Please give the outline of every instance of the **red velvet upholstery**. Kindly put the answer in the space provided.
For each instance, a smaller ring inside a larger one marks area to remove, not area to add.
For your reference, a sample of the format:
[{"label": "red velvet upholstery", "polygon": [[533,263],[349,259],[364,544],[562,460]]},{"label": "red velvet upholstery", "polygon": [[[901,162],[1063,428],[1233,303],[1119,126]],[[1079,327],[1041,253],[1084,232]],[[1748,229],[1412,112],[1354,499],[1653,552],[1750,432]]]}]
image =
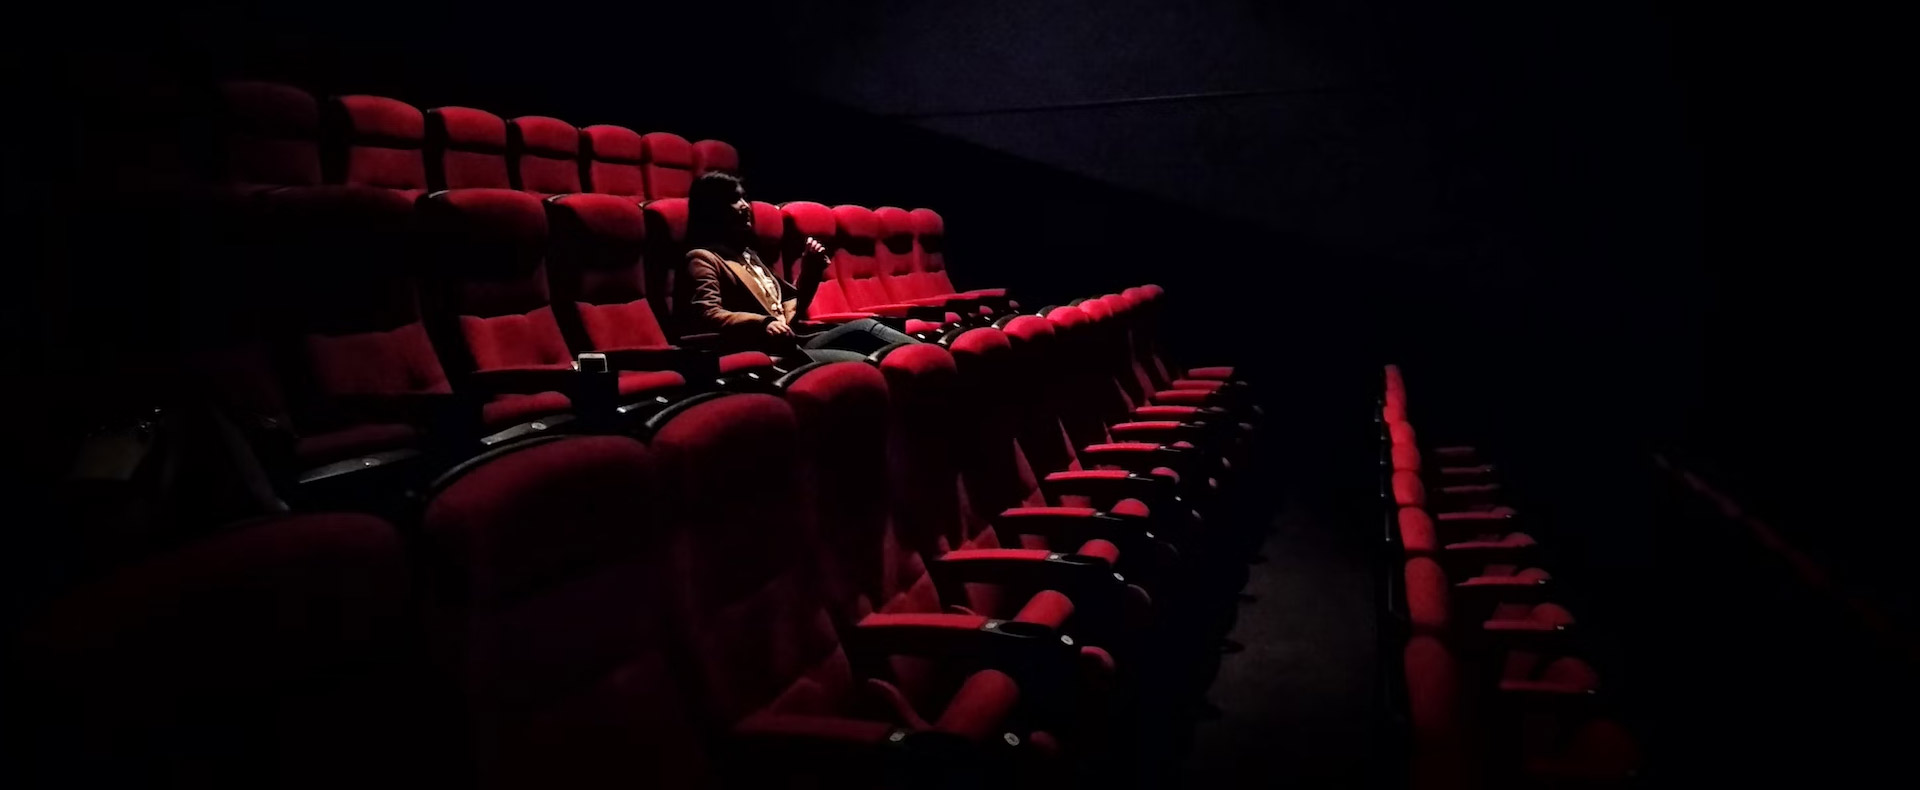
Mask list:
[{"label": "red velvet upholstery", "polygon": [[[446,341],[451,355],[462,363],[460,370],[484,372],[524,368],[571,369],[572,358],[551,307],[546,273],[547,217],[538,197],[515,190],[477,189],[437,192],[421,203],[422,228],[431,246],[428,263],[434,306],[450,331]],[[566,398],[548,392],[543,403],[564,404]]]},{"label": "red velvet upholstery", "polygon": [[[931,701],[943,709],[917,708],[900,697],[876,693],[887,686],[859,685],[833,626],[832,606],[818,576],[818,547],[812,511],[806,504],[797,422],[793,410],[777,397],[748,394],[721,396],[672,413],[658,424],[651,442],[681,541],[674,555],[682,583],[678,614],[693,630],[685,638],[707,719],[730,729],[749,744],[769,733],[795,730],[777,722],[802,717],[811,738],[827,738],[846,746],[878,744],[889,728],[860,725],[861,720],[908,729],[943,728],[967,738],[991,737],[1017,697],[1018,690],[991,671],[971,678],[945,699]],[[864,767],[842,761],[806,765],[829,775],[810,779],[831,787],[846,778],[837,773]],[[740,480],[753,480],[754,496],[739,496]],[[731,765],[749,775],[753,765]]]},{"label": "red velvet upholstery", "polygon": [[424,155],[425,123],[422,113],[411,105],[387,97],[356,95],[335,97],[331,102],[336,147],[331,155],[333,172],[328,179],[331,183],[389,188],[406,192],[411,199],[428,188]]},{"label": "red velvet upholstery", "polygon": [[956,293],[946,270],[944,254],[945,242],[944,220],[937,212],[926,208],[916,208],[909,213],[914,227],[917,254],[916,269],[919,274],[917,287],[925,292],[921,296],[932,296]]},{"label": "red velvet upholstery", "polygon": [[641,136],[643,169],[648,197],[652,199],[671,198],[684,198],[688,195],[694,175],[695,159],[692,145],[680,136],[665,132],[652,132]]},{"label": "red velvet upholstery", "polygon": [[555,118],[539,116],[523,116],[512,120],[509,125],[509,150],[512,163],[513,188],[545,195],[581,192],[581,132],[569,123]]},{"label": "red velvet upholstery", "polygon": [[741,172],[738,151],[730,144],[717,140],[702,140],[692,144],[695,176],[702,175],[709,172],[722,172],[738,176]]},{"label": "red velvet upholstery", "polygon": [[882,207],[872,211],[878,227],[878,243],[875,250],[877,269],[886,284],[889,294],[898,301],[902,301],[939,295],[928,290],[918,271],[918,253],[912,217],[906,210],[895,207]]},{"label": "red velvet upholstery", "polygon": [[643,149],[640,135],[628,128],[612,125],[593,125],[582,129],[583,153],[586,164],[586,188],[597,193],[619,195],[637,199],[646,198]]},{"label": "red velvet upholstery", "polygon": [[220,103],[220,177],[229,184],[311,186],[322,182],[320,148],[320,111],[318,101],[299,88],[268,82],[238,81],[222,83],[218,88]]},{"label": "red velvet upholstery", "polygon": [[417,416],[404,404],[410,396],[451,393],[448,377],[428,337],[410,257],[414,204],[401,193],[370,187],[316,187],[276,189],[262,196],[273,242],[264,249],[266,258],[275,261],[281,277],[270,302],[279,322],[296,341],[286,393],[301,435],[353,432],[304,447],[300,452],[309,463],[322,463],[377,448],[368,439],[381,435],[397,438],[412,435],[402,424]]},{"label": "red velvet upholstery", "polygon": [[425,113],[428,181],[431,189],[513,188],[508,163],[508,135],[506,122],[498,116],[483,110],[461,107],[443,107],[429,110]]},{"label": "red velvet upholstery", "polygon": [[430,782],[424,767],[445,756],[432,734],[449,723],[426,720],[428,680],[415,673],[419,658],[408,639],[412,583],[398,536],[391,526],[369,515],[304,513],[233,524],[216,537],[122,568],[64,596],[21,632],[10,668],[33,680],[12,690],[9,712],[33,724],[17,730],[11,774],[31,786],[93,787],[334,788],[358,784],[373,774],[400,785]]},{"label": "red velvet upholstery", "polygon": [[752,205],[753,216],[754,250],[766,265],[779,275],[797,283],[799,279],[796,265],[792,266],[786,257],[784,234],[784,216],[777,205],[753,200]]},{"label": "red velvet upholstery", "polygon": [[853,312],[854,308],[851,298],[841,284],[835,253],[838,243],[838,233],[834,210],[817,203],[798,201],[782,204],[781,209],[784,218],[784,233],[789,269],[796,264],[804,242],[809,236],[828,248],[831,260],[808,311],[809,317],[825,314]]},{"label": "red velvet upholstery", "polygon": [[620,195],[576,194],[557,197],[547,203],[554,235],[548,274],[569,340],[577,351],[670,345],[648,296],[659,290],[649,276],[644,216],[639,205]]},{"label": "red velvet upholstery", "polygon": [[854,205],[840,205],[832,209],[836,230],[835,243],[831,246],[832,262],[830,273],[835,279],[852,310],[861,310],[871,306],[897,304],[886,287],[885,276],[878,261],[879,223],[870,209]]},{"label": "red velvet upholstery", "polygon": [[684,786],[700,782],[709,771],[682,678],[669,649],[675,639],[668,617],[677,584],[671,575],[670,538],[652,457],[637,441],[598,435],[522,445],[487,460],[447,483],[428,502],[420,528],[426,563],[438,578],[433,624],[437,643],[447,645],[446,663],[457,668],[464,714],[475,723],[470,751],[489,784],[505,787],[630,783],[636,786]]}]

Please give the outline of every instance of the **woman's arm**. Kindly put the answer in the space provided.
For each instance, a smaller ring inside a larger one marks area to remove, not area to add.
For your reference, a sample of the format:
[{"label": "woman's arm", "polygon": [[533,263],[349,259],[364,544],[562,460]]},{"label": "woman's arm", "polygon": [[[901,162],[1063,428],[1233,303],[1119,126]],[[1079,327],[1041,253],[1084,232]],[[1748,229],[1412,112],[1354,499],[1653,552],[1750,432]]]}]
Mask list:
[{"label": "woman's arm", "polygon": [[797,293],[793,308],[789,313],[789,321],[792,317],[805,315],[812,302],[823,279],[824,272],[828,264],[828,258],[824,246],[814,239],[810,237],[806,239],[801,258],[801,274],[798,285],[794,289]]}]

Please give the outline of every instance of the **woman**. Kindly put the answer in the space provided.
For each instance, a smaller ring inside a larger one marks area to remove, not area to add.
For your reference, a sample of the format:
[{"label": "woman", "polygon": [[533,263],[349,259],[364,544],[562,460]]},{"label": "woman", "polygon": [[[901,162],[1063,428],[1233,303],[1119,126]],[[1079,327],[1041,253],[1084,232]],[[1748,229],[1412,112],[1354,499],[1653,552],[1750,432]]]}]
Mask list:
[{"label": "woman", "polygon": [[739,178],[715,171],[701,176],[691,187],[688,202],[688,294],[683,310],[687,314],[685,330],[690,333],[718,333],[733,344],[750,346],[773,353],[802,353],[814,361],[857,360],[892,343],[914,341],[911,337],[871,319],[854,320],[814,334],[800,334],[793,325],[812,299],[828,263],[827,251],[817,239],[806,238],[802,254],[800,284],[791,284],[769,268],[751,248],[754,215]]}]

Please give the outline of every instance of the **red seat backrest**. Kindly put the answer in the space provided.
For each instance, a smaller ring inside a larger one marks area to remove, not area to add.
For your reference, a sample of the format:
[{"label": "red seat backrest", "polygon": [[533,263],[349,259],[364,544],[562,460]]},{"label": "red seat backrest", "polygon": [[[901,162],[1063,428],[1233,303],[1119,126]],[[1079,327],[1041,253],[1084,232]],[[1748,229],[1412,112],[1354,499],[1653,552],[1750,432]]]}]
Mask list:
[{"label": "red seat backrest", "polygon": [[647,196],[652,199],[687,197],[694,177],[695,159],[692,145],[679,135],[666,132],[652,132],[642,136],[642,169],[644,174]]},{"label": "red seat backrest", "polygon": [[584,158],[586,163],[586,187],[592,192],[625,196],[640,200],[646,196],[643,147],[640,135],[628,128],[612,125],[593,125],[583,129]]},{"label": "red seat backrest", "polygon": [[739,176],[740,166],[737,150],[730,144],[717,140],[702,140],[692,144],[695,177],[710,172],[721,172]]},{"label": "red seat backrest", "polygon": [[354,95],[335,97],[331,103],[335,145],[330,158],[332,171],[328,178],[329,183],[386,188],[405,191],[412,198],[428,188],[424,155],[425,123],[423,114],[416,108],[399,100],[378,96]]},{"label": "red seat backrest", "polygon": [[264,261],[279,271],[280,289],[273,301],[289,334],[297,339],[300,362],[291,395],[303,413],[325,425],[349,418],[338,410],[341,397],[365,401],[368,396],[449,393],[451,387],[423,320],[418,281],[411,258],[414,203],[398,192],[366,186],[275,189],[264,196],[276,245]]},{"label": "red seat backrest", "polygon": [[[686,642],[710,720],[727,727],[760,710],[826,715],[853,693],[851,672],[833,625],[829,604],[816,577],[815,527],[803,482],[796,415],[781,398],[761,394],[731,394],[700,399],[661,413],[649,422],[653,450],[675,522],[677,572],[684,583],[679,616],[690,629]],[[742,495],[742,484],[751,485],[752,495]]]},{"label": "red seat backrest", "polygon": [[876,249],[877,267],[891,296],[897,301],[902,301],[940,295],[928,287],[917,268],[918,258],[912,217],[908,211],[895,207],[881,207],[873,211],[878,227],[879,237]]},{"label": "red seat backrest", "polygon": [[944,220],[938,213],[926,208],[917,208],[910,212],[914,227],[918,249],[917,269],[921,274],[921,279],[928,283],[933,295],[956,293],[946,270],[944,250]]},{"label": "red seat backrest", "polygon": [[656,290],[649,271],[644,217],[641,208],[627,197],[586,193],[560,196],[546,202],[553,238],[548,269],[554,300],[562,319],[562,327],[575,350],[585,350],[668,345],[668,341],[649,298]]},{"label": "red seat backrest", "polygon": [[798,283],[797,273],[786,258],[784,238],[784,216],[777,205],[753,200],[752,205],[754,228],[753,249],[767,266],[779,276]]},{"label": "red seat backrest", "polygon": [[514,188],[543,195],[581,192],[580,130],[560,119],[540,116],[522,116],[509,123],[509,149],[513,167]]},{"label": "red seat backrest", "polygon": [[[790,273],[800,257],[806,238],[813,238],[827,247],[831,261],[838,242],[834,211],[822,204],[804,201],[782,204],[786,258]],[[848,312],[854,308],[838,277],[837,267],[830,262],[809,309],[809,314],[822,314]]]},{"label": "red seat backrest", "polygon": [[708,770],[672,649],[674,638],[668,617],[677,585],[671,574],[670,538],[653,457],[640,443],[626,437],[590,436],[526,443],[468,463],[441,481],[425,510],[420,528],[426,563],[436,576],[435,634],[464,684],[462,697],[475,740],[469,749],[488,784],[502,787],[577,786],[612,783],[667,787],[695,785]]},{"label": "red seat backrest", "polygon": [[506,122],[498,116],[483,110],[461,107],[442,107],[426,111],[428,179],[432,189],[512,188],[508,164],[508,136]]},{"label": "red seat backrest", "polygon": [[832,272],[853,309],[897,303],[886,286],[885,275],[881,270],[878,258],[880,233],[878,221],[871,210],[857,205],[840,205],[832,209],[836,230],[836,240],[831,249],[833,263]]},{"label": "red seat backrest", "polygon": [[572,359],[553,312],[546,273],[547,221],[540,199],[524,192],[495,188],[436,192],[421,203],[421,222],[429,249],[427,262],[432,293],[429,303],[450,333],[446,340],[456,358],[464,351],[463,369],[482,371],[512,368],[570,368]]},{"label": "red seat backrest", "polygon": [[320,148],[320,110],[318,100],[299,88],[270,82],[239,81],[222,83],[218,88],[220,107],[219,178],[233,184],[310,186],[322,183]]}]

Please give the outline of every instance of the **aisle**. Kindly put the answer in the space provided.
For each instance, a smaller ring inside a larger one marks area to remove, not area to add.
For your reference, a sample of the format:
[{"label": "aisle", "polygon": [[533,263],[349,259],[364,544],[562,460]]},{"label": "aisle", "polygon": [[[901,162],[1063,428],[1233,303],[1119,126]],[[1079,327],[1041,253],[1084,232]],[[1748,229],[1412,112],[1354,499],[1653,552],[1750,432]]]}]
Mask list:
[{"label": "aisle", "polygon": [[1198,720],[1180,778],[1181,787],[1358,787],[1367,783],[1379,711],[1372,580],[1361,541],[1335,523],[1332,495],[1319,485],[1289,496],[1290,503],[1275,519],[1275,532],[1263,543],[1264,562],[1252,566],[1238,620],[1229,637],[1243,649],[1226,654],[1205,697],[1209,713]]}]

